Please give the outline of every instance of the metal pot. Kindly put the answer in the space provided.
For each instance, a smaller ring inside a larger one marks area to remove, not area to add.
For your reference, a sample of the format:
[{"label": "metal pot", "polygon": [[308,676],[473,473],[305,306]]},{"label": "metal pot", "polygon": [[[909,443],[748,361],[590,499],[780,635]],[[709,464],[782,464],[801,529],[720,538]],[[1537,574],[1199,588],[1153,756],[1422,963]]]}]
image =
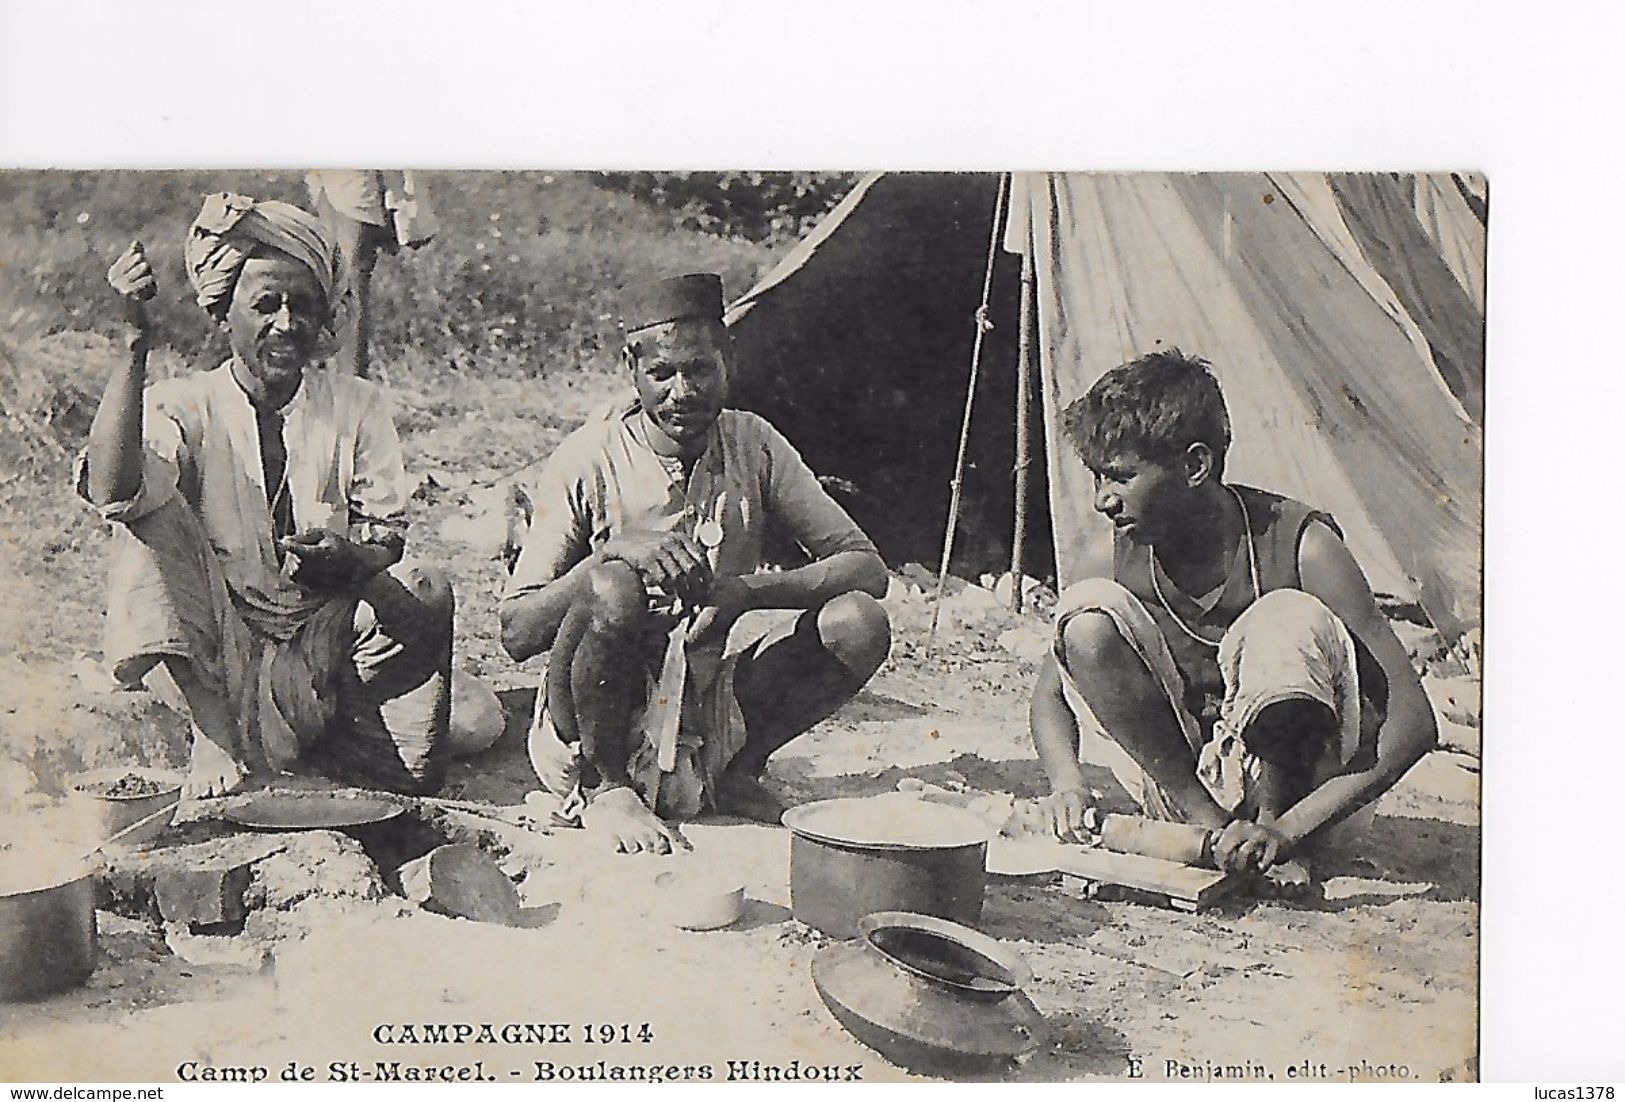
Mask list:
[{"label": "metal pot", "polygon": [[954,922],[916,914],[876,913],[860,921],[861,939],[830,946],[813,959],[812,974],[819,995],[836,1019],[858,1039],[897,1065],[941,1075],[979,1072],[1035,1051],[1045,1034],[1043,1018],[1023,989],[1032,979],[1025,962],[991,938]]},{"label": "metal pot", "polygon": [[790,809],[782,820],[792,832],[790,868],[792,914],[795,919],[838,939],[855,937],[862,917],[880,911],[908,911],[971,924],[980,921],[986,882],[986,855],[991,826],[965,810],[896,793],[867,798],[829,800]]},{"label": "metal pot", "polygon": [[[118,835],[121,845],[132,846],[146,844],[161,835],[172,824],[174,809],[178,808],[183,777],[175,771],[139,766],[116,766],[91,771],[78,775],[69,785],[69,805],[77,816],[80,828],[88,838],[103,839]],[[130,777],[150,782],[156,790],[146,795],[105,795],[105,786]],[[127,834],[121,833],[142,819],[147,822]],[[155,814],[165,807],[172,809],[169,816]]]},{"label": "metal pot", "polygon": [[93,972],[98,954],[93,866],[81,854],[69,849],[32,849],[26,853],[0,853],[0,1003],[36,998],[78,986]]}]

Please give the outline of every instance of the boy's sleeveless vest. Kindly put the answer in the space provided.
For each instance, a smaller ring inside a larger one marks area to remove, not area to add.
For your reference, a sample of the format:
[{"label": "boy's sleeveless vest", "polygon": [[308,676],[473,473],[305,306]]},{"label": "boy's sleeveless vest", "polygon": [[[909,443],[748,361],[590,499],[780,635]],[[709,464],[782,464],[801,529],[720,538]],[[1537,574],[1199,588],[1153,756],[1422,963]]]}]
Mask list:
[{"label": "boy's sleeveless vest", "polygon": [[1297,554],[1303,531],[1311,520],[1320,520],[1342,537],[1341,530],[1330,516],[1293,499],[1237,484],[1254,543],[1261,592],[1255,594],[1245,545],[1238,546],[1218,600],[1207,612],[1169,582],[1165,575],[1160,579],[1161,599],[1153,585],[1148,549],[1114,533],[1113,578],[1139,599],[1159,626],[1186,684],[1185,704],[1209,736],[1225,691],[1214,648],[1195,641],[1182,629],[1164,605],[1164,598],[1187,627],[1214,643],[1261,593],[1286,588],[1301,588]]}]

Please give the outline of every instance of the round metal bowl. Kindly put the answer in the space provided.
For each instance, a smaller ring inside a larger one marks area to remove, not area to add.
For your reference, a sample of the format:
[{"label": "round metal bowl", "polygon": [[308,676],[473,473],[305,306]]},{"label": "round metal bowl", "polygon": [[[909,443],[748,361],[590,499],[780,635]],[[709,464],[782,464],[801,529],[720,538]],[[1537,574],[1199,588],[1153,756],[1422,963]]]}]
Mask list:
[{"label": "round metal bowl", "polygon": [[718,871],[699,871],[691,868],[663,871],[653,879],[657,911],[678,928],[696,931],[708,931],[722,929],[735,924],[743,914],[744,888],[739,879]]},{"label": "round metal bowl", "polygon": [[[74,777],[69,784],[70,804],[87,839],[100,842],[143,819],[154,816],[149,822],[119,840],[120,846],[136,846],[152,841],[171,825],[180,798],[183,776],[175,771],[139,766],[99,768]],[[122,780],[134,777],[155,790],[139,795],[117,795],[108,791]],[[170,815],[156,814],[167,805],[170,809]]]}]

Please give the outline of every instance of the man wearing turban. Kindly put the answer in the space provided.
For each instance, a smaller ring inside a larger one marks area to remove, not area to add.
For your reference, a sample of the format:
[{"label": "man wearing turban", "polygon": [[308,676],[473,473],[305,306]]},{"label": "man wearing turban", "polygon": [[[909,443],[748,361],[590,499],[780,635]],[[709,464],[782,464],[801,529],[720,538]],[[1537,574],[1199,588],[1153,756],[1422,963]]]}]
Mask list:
[{"label": "man wearing turban", "polygon": [[116,528],[105,655],[120,683],[146,683],[189,713],[193,729],[192,767],[185,791],[191,797],[221,796],[251,777],[305,766],[347,783],[411,792],[432,791],[443,778],[448,742],[453,601],[449,584],[440,572],[403,563],[407,484],[398,437],[380,388],[320,367],[346,283],[338,251],[317,219],[290,204],[219,193],[207,197],[184,245],[186,270],[197,299],[226,333],[233,355],[213,370],[145,384],[150,333],[143,304],[157,288],[141,243],[133,243],[108,272],[134,326],[130,359],[110,378],[77,473],[78,489]]}]

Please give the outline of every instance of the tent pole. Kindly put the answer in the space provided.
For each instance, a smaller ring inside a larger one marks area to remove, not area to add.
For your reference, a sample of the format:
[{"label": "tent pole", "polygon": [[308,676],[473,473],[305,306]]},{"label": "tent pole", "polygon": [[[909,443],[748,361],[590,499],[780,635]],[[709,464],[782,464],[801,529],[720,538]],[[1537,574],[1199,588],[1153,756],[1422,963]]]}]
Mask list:
[{"label": "tent pole", "polygon": [[993,213],[986,268],[980,304],[975,315],[975,333],[972,349],[966,400],[951,487],[951,495],[942,556],[933,599],[933,613],[925,649],[928,655],[933,647],[940,616],[941,603],[953,547],[961,501],[964,470],[981,353],[985,334],[993,326],[988,317],[994,264],[1002,228],[1001,216],[1012,177],[1012,173],[1002,173]]},{"label": "tent pole", "polygon": [[1022,257],[1020,295],[1016,409],[1016,431],[1014,477],[1014,524],[1011,567],[1011,609],[1018,614],[1022,612],[1024,599],[1023,588],[1025,537],[1027,521],[1030,454],[1030,363],[1034,318],[1035,278],[1033,256],[1033,238],[1030,223]]}]

